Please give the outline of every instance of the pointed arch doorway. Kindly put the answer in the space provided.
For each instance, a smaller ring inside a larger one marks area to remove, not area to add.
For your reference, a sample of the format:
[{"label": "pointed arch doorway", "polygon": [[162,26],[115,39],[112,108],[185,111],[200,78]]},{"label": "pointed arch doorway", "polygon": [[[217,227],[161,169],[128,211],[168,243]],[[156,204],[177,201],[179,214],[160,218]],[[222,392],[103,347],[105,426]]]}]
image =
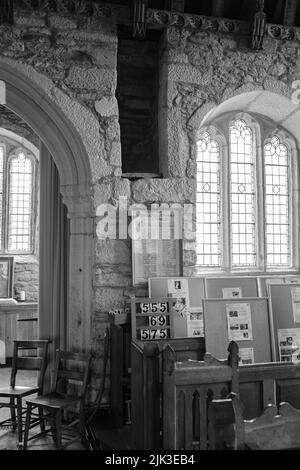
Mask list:
[{"label": "pointed arch doorway", "polygon": [[[45,235],[40,251],[40,287],[39,310],[39,337],[53,340],[53,347],[65,347],[70,350],[84,351],[90,348],[90,322],[93,299],[92,290],[93,226],[92,201],[90,191],[90,170],[88,156],[79,135],[71,121],[67,118],[57,104],[50,99],[42,88],[20,71],[18,63],[9,64],[0,59],[0,103],[22,118],[41,139],[40,156],[42,164],[41,170],[44,186],[44,195],[48,194],[48,200],[42,200],[41,209],[50,203],[49,194],[55,194],[57,205],[49,212],[44,208],[40,221],[40,232]],[[54,257],[62,259],[58,250],[65,250],[63,259],[68,259],[68,269],[61,272],[61,284],[66,288],[60,291],[53,283],[53,272],[48,264],[53,262]],[[68,234],[62,243],[57,243],[59,233],[58,226]],[[58,310],[65,312],[64,316],[52,314]],[[48,82],[41,80],[41,84],[47,88]],[[68,251],[68,258],[64,257]]]}]

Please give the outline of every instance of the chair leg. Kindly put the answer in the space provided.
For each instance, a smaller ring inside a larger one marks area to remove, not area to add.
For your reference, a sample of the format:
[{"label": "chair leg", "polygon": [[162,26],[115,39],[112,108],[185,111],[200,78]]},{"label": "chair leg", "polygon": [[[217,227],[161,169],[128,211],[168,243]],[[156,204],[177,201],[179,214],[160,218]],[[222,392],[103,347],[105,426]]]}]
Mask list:
[{"label": "chair leg", "polygon": [[59,410],[55,412],[55,422],[56,446],[57,450],[61,450],[62,446],[62,415],[61,410]]},{"label": "chair leg", "polygon": [[43,409],[42,408],[38,408],[38,412],[40,421],[40,426],[41,432],[45,432],[45,422],[43,417],[44,415],[43,413]]},{"label": "chair leg", "polygon": [[23,450],[27,450],[27,446],[29,430],[30,426],[31,418],[31,412],[32,406],[31,404],[27,404],[26,418],[25,423],[24,437],[23,446]]},{"label": "chair leg", "polygon": [[14,432],[17,427],[16,412],[15,404],[15,400],[14,397],[12,397],[10,399],[10,403],[11,407],[10,409],[12,425]]},{"label": "chair leg", "polygon": [[21,398],[17,398],[17,419],[18,437],[18,447],[20,450],[23,446],[22,429],[22,400]]},{"label": "chair leg", "polygon": [[85,445],[87,441],[86,437],[86,433],[85,422],[84,418],[81,413],[79,417],[79,422],[78,426],[81,439],[81,443],[84,445]]}]

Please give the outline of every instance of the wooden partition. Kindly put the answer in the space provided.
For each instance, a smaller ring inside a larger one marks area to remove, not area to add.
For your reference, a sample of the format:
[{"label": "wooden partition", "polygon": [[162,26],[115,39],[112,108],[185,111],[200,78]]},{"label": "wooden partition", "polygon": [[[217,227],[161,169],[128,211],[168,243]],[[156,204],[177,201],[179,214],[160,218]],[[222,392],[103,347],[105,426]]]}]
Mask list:
[{"label": "wooden partition", "polygon": [[35,340],[38,336],[38,308],[36,303],[18,303],[6,305],[4,304],[0,305],[0,340],[4,341],[6,349],[6,359],[9,363],[13,354],[13,340]]},{"label": "wooden partition", "polygon": [[133,437],[132,448],[136,450],[154,450],[162,449],[162,436],[161,432],[162,414],[162,394],[161,390],[162,384],[162,349],[169,343],[172,347],[177,360],[180,361],[194,360],[198,361],[203,359],[204,353],[204,338],[194,337],[196,338],[172,339],[174,340],[147,343],[136,340],[132,340],[131,351],[131,364],[132,368],[131,389],[132,411],[132,435]]},{"label": "wooden partition", "polygon": [[239,379],[240,399],[244,408],[243,413],[244,419],[252,419],[260,415],[266,406],[271,403],[278,405],[283,401],[287,401],[293,406],[300,409],[300,365],[279,362],[260,364],[239,367]]},{"label": "wooden partition", "polygon": [[232,385],[232,375],[225,361],[203,360],[204,345],[196,344],[194,339],[173,340],[172,349],[169,345],[163,362],[162,350],[167,344],[132,342],[132,448],[136,450],[203,449],[207,446],[206,436],[207,420],[207,407],[211,399],[225,397],[229,391],[238,392],[243,408],[243,418],[252,419],[260,415],[268,404],[272,403],[277,405],[281,402],[286,401],[296,408],[300,409],[300,365],[284,363],[264,363],[238,367],[235,381]]},{"label": "wooden partition", "polygon": [[238,393],[237,367],[238,363],[238,345],[232,341],[229,346],[229,359],[221,361],[216,359],[208,353],[204,355],[204,361],[194,361],[176,362],[174,352],[170,346],[165,347],[163,359],[163,450],[208,450],[208,444],[208,406],[212,399],[224,398],[231,392]]},{"label": "wooden partition", "polygon": [[125,423],[125,401],[130,395],[130,386],[131,360],[130,353],[131,331],[131,321],[130,314],[109,314],[110,326],[110,369],[111,391],[111,408],[114,425],[118,428],[122,427]]}]

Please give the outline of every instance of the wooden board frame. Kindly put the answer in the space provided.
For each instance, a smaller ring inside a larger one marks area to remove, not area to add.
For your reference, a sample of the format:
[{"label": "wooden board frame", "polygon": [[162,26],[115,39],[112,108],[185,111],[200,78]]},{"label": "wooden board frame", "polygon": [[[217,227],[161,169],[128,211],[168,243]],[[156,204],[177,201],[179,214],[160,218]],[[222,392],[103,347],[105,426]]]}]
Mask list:
[{"label": "wooden board frame", "polygon": [[[133,297],[131,300],[131,316],[132,338],[148,342],[171,339],[174,338],[174,314],[173,307],[176,302],[176,299],[165,297],[159,298]],[[167,337],[154,337],[147,339],[141,338],[142,330],[155,331],[167,330],[168,334]],[[150,312],[141,313],[138,308],[143,304],[151,306],[165,304],[167,305],[167,311],[165,312],[156,311],[149,307]],[[166,316],[166,325],[160,326],[153,326],[149,325],[151,317],[158,317],[161,316]]]},{"label": "wooden board frame", "polygon": [[222,358],[226,357],[228,344],[229,342],[227,328],[226,305],[234,303],[249,303],[251,310],[252,327],[253,335],[253,340],[237,341],[239,348],[254,348],[254,359],[255,363],[271,362],[275,360],[274,339],[272,324],[272,320],[268,298],[239,298],[237,299],[206,299],[203,301],[204,323],[205,333],[206,351],[218,358]]},{"label": "wooden board frame", "polygon": [[[277,274],[279,275],[273,275],[267,276],[269,275],[258,276],[259,294],[259,296],[263,297],[268,296],[268,285],[287,284],[300,284],[300,276],[295,274],[293,275],[283,275]],[[270,281],[269,283],[266,281]]]}]

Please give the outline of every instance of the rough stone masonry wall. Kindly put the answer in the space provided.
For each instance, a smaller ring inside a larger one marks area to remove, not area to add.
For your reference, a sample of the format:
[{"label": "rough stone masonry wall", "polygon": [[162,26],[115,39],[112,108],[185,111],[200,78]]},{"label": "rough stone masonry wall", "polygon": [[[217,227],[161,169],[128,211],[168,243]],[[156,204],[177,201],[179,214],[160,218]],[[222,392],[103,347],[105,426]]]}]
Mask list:
[{"label": "rough stone masonry wall", "polygon": [[38,257],[29,255],[28,256],[24,255],[25,256],[18,256],[18,260],[14,264],[14,289],[13,296],[18,300],[20,291],[25,291],[26,299],[27,302],[38,302],[38,288],[39,276]]}]

